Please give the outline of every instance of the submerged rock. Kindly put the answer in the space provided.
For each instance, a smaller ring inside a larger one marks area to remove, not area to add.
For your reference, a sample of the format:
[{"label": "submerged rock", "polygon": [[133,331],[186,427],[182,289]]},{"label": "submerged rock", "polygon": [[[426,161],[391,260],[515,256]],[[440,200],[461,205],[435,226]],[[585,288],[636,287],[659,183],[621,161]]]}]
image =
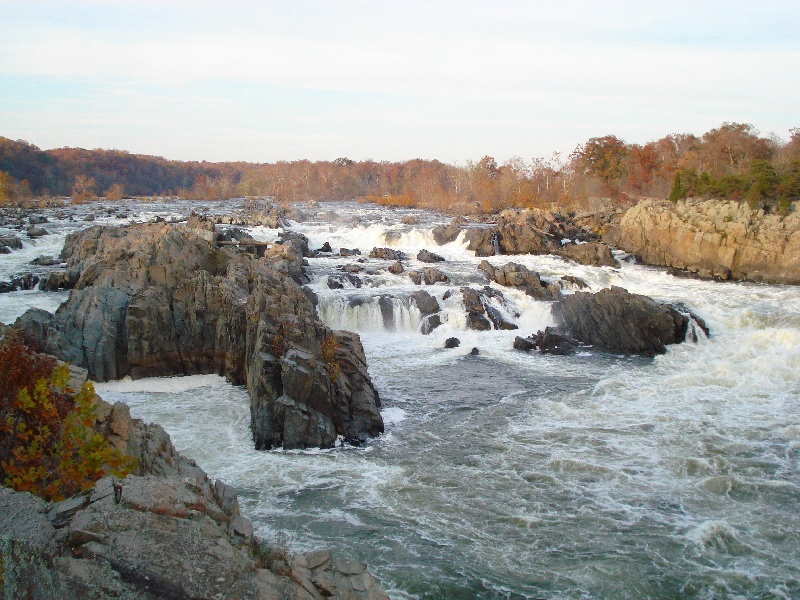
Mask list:
[{"label": "submerged rock", "polygon": [[578,345],[577,341],[559,333],[557,329],[550,327],[546,327],[544,331],[539,331],[532,336],[526,338],[516,337],[512,348],[524,351],[529,351],[537,349],[543,354],[568,355],[574,354]]}]

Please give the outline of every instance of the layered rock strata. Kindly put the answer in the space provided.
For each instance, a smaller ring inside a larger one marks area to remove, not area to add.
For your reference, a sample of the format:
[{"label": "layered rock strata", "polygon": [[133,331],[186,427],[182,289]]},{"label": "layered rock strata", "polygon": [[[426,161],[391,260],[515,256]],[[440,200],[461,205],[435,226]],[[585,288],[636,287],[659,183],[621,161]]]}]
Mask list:
[{"label": "layered rock strata", "polygon": [[800,284],[800,214],[796,210],[785,216],[752,210],[744,203],[715,200],[683,200],[676,203],[660,200],[648,199],[640,202],[625,214],[618,227],[609,229],[605,237],[609,243],[633,254],[646,264],[684,269],[703,277],[791,284]]}]

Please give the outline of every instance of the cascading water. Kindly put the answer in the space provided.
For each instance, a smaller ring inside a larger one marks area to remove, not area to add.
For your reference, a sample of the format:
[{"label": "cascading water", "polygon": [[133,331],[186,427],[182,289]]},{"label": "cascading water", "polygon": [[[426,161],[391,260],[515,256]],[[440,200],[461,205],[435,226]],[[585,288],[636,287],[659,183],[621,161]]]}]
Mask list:
[{"label": "cascading water", "polygon": [[[163,424],[180,450],[238,489],[242,507],[263,537],[285,534],[296,551],[331,545],[368,564],[394,598],[800,598],[800,375],[800,288],[680,279],[624,260],[621,269],[584,267],[553,257],[489,257],[497,267],[512,259],[554,281],[566,274],[581,278],[593,291],[612,285],[685,306],[705,319],[712,335],[674,347],[655,359],[617,357],[589,351],[566,357],[521,353],[510,348],[515,335],[527,335],[554,323],[549,304],[497,286],[505,299],[494,306],[520,330],[469,331],[459,288],[488,285],[462,240],[436,248],[429,231],[447,219],[417,211],[392,211],[368,205],[325,205],[325,217],[292,224],[318,248],[329,241],[335,253],[309,260],[310,287],[319,297],[318,313],[329,326],[354,329],[362,335],[371,375],[382,397],[387,434],[363,447],[321,451],[257,452],[251,448],[248,394],[215,376],[118,382],[97,386],[106,400],[129,402],[134,415]],[[334,257],[339,248],[360,248],[365,259],[374,245],[406,252],[405,270],[423,268],[414,258],[422,246],[448,259],[437,265],[451,281],[430,286],[415,286],[405,272],[395,276],[385,270],[392,261]],[[424,288],[440,305],[443,324],[425,336],[420,332],[422,315],[410,295]],[[359,265],[360,288],[329,289],[328,278],[346,265]],[[7,322],[21,312],[15,295],[0,295],[0,316]],[[64,296],[24,292],[47,308]],[[458,349],[444,350],[444,340],[454,335],[462,341]],[[420,224],[402,224],[412,214]]]}]

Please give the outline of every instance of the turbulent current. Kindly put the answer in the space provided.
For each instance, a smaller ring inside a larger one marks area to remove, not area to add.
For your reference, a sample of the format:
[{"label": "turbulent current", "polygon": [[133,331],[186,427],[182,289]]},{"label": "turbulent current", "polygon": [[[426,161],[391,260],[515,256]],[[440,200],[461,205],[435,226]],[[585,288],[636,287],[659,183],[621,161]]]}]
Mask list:
[{"label": "turbulent current", "polygon": [[[622,256],[621,269],[584,267],[550,256],[491,257],[496,266],[513,259],[554,281],[566,273],[583,279],[595,291],[614,284],[662,300],[681,303],[706,320],[712,335],[673,347],[656,359],[626,358],[588,351],[569,357],[512,351],[512,340],[554,323],[550,305],[502,287],[507,302],[497,307],[520,331],[468,331],[459,293],[444,301],[447,290],[488,284],[461,239],[440,247],[434,243],[430,230],[448,219],[419,211],[393,211],[369,205],[338,204],[305,209],[310,217],[291,226],[309,237],[311,247],[359,248],[365,258],[374,245],[406,252],[406,268],[420,268],[415,255],[424,247],[448,259],[437,265],[452,281],[424,287],[440,301],[446,322],[427,336],[420,333],[421,315],[408,296],[416,289],[406,273],[388,274],[388,261],[330,256],[309,259],[310,285],[319,297],[318,313],[329,326],[359,332],[365,347],[371,376],[382,398],[386,434],[362,447],[319,451],[257,452],[251,447],[248,394],[214,375],[100,384],[97,389],[107,401],[126,401],[135,416],[164,425],[179,450],[238,489],[243,510],[264,538],[284,540],[294,551],[332,546],[366,563],[394,598],[799,598],[800,589],[800,288],[680,279]],[[64,232],[82,225],[65,221],[51,224],[52,234],[0,260],[0,280],[30,268],[21,262],[60,248]],[[30,305],[53,310],[67,295],[32,291],[0,295],[0,321],[10,322]],[[145,216],[132,204],[127,220],[108,215],[111,223],[187,213],[188,204],[149,205]],[[361,287],[341,278],[343,265],[359,265]],[[256,227],[251,234],[267,242],[280,232]],[[393,309],[387,319],[379,304],[380,296],[388,297]],[[455,336],[462,340],[459,348],[444,350],[444,339]],[[342,289],[329,289],[333,280],[342,282]]]}]

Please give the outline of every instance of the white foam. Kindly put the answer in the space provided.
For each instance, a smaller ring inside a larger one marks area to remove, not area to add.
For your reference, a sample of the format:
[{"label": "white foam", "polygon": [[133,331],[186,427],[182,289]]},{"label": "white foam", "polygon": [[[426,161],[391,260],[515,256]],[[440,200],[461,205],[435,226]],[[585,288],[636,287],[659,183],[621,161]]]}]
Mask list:
[{"label": "white foam", "polygon": [[398,407],[389,407],[381,409],[381,415],[385,426],[389,427],[397,425],[406,419],[408,414],[406,411]]},{"label": "white foam", "polygon": [[177,393],[204,388],[224,386],[228,384],[224,378],[218,375],[211,374],[209,375],[197,375],[176,377],[146,378],[135,380],[119,380],[93,384],[97,393]]}]

